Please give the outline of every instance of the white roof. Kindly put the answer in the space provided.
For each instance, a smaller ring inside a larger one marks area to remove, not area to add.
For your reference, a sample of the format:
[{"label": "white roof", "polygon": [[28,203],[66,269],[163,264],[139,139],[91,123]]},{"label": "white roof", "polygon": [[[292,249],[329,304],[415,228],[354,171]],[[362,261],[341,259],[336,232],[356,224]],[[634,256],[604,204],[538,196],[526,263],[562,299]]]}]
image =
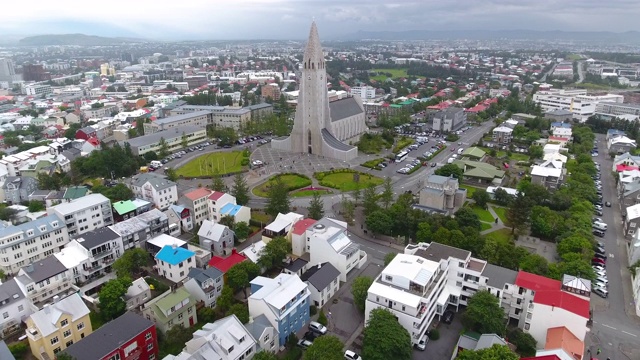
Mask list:
[{"label": "white roof", "polygon": [[543,149],[543,150],[545,154],[554,153],[559,153],[561,149],[561,145],[557,144],[546,144]]},{"label": "white roof", "polygon": [[376,281],[375,280],[368,290],[368,293],[375,295],[381,296],[388,299],[417,309],[422,299],[421,297],[406,291],[401,290],[384,284]]},{"label": "white roof", "polygon": [[59,322],[60,317],[64,314],[70,314],[73,322],[84,316],[88,315],[90,311],[81,298],[77,293],[73,294],[54,303],[46,306],[41,310],[31,315],[30,316],[41,335],[46,337],[58,330]]},{"label": "white roof", "polygon": [[439,263],[414,255],[406,254],[398,254],[388,266],[382,272],[383,275],[389,275],[395,277],[402,277],[422,286],[426,286],[439,266]]},{"label": "white roof", "polygon": [[580,278],[573,276],[565,274],[564,276],[563,274],[563,286],[567,286],[581,291],[590,292],[591,290],[591,281],[587,279]]},{"label": "white roof", "polygon": [[563,137],[568,136],[570,137],[572,134],[572,129],[570,128],[556,127],[553,131],[553,135],[555,136],[559,136]]},{"label": "white roof", "polygon": [[125,295],[125,298],[129,299],[143,293],[148,290],[150,290],[150,287],[144,279],[144,278],[140,277],[132,282],[132,284],[128,289]]},{"label": "white roof", "polygon": [[625,136],[617,136],[610,139],[609,142],[610,145],[615,144],[630,144],[634,146],[636,145],[636,141],[629,138]]},{"label": "white roof", "polygon": [[[253,284],[260,284],[264,286],[249,297],[255,299],[262,299],[267,303],[277,309],[281,309],[288,303],[298,294],[303,291],[307,290],[308,286],[295,274],[289,274],[281,273],[273,279],[258,277],[250,282]],[[259,279],[257,282],[254,280]]]},{"label": "white roof", "polygon": [[261,240],[246,248],[240,253],[244,255],[253,262],[256,263],[260,257],[262,251],[266,245],[267,244],[263,241]]},{"label": "white roof", "polygon": [[518,194],[518,190],[513,188],[503,187],[497,187],[489,186],[486,191],[491,194],[496,193],[494,192],[498,189],[501,189],[508,193],[510,195],[515,196]]},{"label": "white roof", "polygon": [[513,129],[509,127],[505,126],[501,126],[494,128],[493,131],[498,132],[506,132],[510,133],[513,132]]},{"label": "white roof", "polygon": [[630,206],[626,208],[627,216],[626,220],[632,220],[636,219],[640,217],[640,204],[635,204],[637,205]]},{"label": "white roof", "polygon": [[539,165],[542,167],[551,168],[562,169],[563,167],[563,162],[559,160],[547,160]]},{"label": "white roof", "polygon": [[85,248],[78,244],[76,240],[73,240],[68,244],[59,252],[53,254],[67,269],[71,269],[78,266],[89,259],[88,255]]},{"label": "white roof", "polygon": [[198,236],[200,236],[209,240],[216,242],[221,238],[224,232],[227,228],[227,226],[217,223],[215,223],[207,219],[205,219],[202,224],[198,232]]},{"label": "white roof", "polygon": [[556,153],[545,153],[543,160],[547,161],[552,160],[557,161],[561,161],[562,163],[566,163],[568,159],[567,156],[563,155],[558,152],[554,152]]},{"label": "white roof", "polygon": [[156,237],[146,241],[148,242],[146,243],[154,245],[160,248],[162,248],[167,245],[170,246],[175,244],[177,247],[181,247],[186,243],[185,241],[166,234],[161,234]]},{"label": "white roof", "polygon": [[74,200],[70,202],[65,202],[54,206],[55,211],[61,214],[65,215],[74,213],[92,206],[98,205],[105,202],[110,203],[108,198],[101,194],[94,193],[96,194],[90,194]]},{"label": "white roof", "polygon": [[541,176],[546,177],[550,176],[559,178],[561,176],[562,170],[562,169],[544,167],[540,166],[533,166],[531,170],[531,175]]},{"label": "white roof", "polygon": [[264,228],[271,231],[278,232],[284,230],[288,231],[291,226],[297,221],[303,218],[304,216],[296,213],[290,212],[291,213],[283,214],[279,213],[274,221],[268,225]]}]

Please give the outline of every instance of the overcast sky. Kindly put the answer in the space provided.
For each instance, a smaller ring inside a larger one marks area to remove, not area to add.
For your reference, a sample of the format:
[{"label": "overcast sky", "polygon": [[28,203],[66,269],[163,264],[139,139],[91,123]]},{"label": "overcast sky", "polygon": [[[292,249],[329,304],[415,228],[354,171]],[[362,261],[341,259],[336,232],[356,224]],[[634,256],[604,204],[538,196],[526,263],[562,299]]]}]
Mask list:
[{"label": "overcast sky", "polygon": [[5,5],[0,20],[0,34],[16,34],[25,35],[63,33],[79,33],[104,36],[129,36],[160,40],[215,39],[301,39],[306,38],[311,20],[315,18],[322,39],[337,39],[341,35],[363,30],[474,30],[478,29],[497,30],[523,29],[542,30],[612,31],[617,32],[640,30],[640,0],[421,0],[185,0],[181,1],[135,0],[118,0],[83,2],[75,0],[30,0],[25,7],[15,0],[6,0],[16,5]]}]

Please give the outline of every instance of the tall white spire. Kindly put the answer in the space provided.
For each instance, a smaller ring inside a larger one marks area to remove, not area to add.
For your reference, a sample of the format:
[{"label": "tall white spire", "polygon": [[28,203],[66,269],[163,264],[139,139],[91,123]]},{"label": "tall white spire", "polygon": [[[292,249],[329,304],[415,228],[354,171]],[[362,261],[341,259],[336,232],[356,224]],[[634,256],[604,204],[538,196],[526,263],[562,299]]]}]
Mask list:
[{"label": "tall white spire", "polygon": [[314,64],[312,69],[317,69],[319,63],[323,69],[324,65],[324,58],[320,41],[315,21],[313,21],[311,27],[306,48],[305,48],[303,60],[308,69],[312,68],[311,64]]}]

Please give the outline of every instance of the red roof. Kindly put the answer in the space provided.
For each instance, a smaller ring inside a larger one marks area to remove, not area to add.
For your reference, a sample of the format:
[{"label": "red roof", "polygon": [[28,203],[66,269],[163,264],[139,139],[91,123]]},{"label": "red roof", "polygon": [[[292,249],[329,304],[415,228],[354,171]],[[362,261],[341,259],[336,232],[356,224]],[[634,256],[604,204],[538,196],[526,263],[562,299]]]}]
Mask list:
[{"label": "red roof", "polygon": [[574,295],[570,293],[559,290],[554,290],[550,291],[537,291],[534,297],[534,303],[561,308],[567,311],[571,312],[584,318],[589,319],[590,315],[589,313],[590,307],[589,301]]},{"label": "red roof", "polygon": [[226,273],[230,268],[239,263],[247,260],[247,257],[241,254],[237,253],[234,248],[231,255],[226,258],[219,257],[214,255],[208,263],[209,266],[217,269],[224,273]]},{"label": "red roof", "polygon": [[549,139],[551,141],[563,141],[568,142],[569,140],[570,139],[566,137],[554,136],[550,136]]},{"label": "red roof", "polygon": [[300,220],[294,224],[293,228],[292,233],[297,235],[301,235],[312,225],[316,222],[316,220],[308,218]]},{"label": "red roof", "polygon": [[87,139],[88,140],[86,141],[94,146],[98,146],[100,145],[100,141],[95,137],[91,137]]},{"label": "red roof", "polygon": [[219,199],[226,193],[216,191],[212,191],[214,192],[207,198],[214,201],[220,200]]},{"label": "red roof", "polygon": [[193,201],[209,195],[211,191],[205,188],[199,188],[184,194],[184,196]]},{"label": "red roof", "polygon": [[551,279],[546,277],[522,271],[519,271],[518,276],[517,274],[515,285],[522,287],[526,289],[533,290],[537,292],[542,291],[560,290],[562,285],[560,281]]},{"label": "red roof", "polygon": [[554,354],[550,355],[548,355],[532,357],[522,358],[519,360],[560,360],[562,359],[558,356]]},{"label": "red roof", "polygon": [[619,172],[633,170],[638,170],[640,169],[636,166],[627,165],[623,164],[619,164],[621,165],[616,165],[616,171]]}]

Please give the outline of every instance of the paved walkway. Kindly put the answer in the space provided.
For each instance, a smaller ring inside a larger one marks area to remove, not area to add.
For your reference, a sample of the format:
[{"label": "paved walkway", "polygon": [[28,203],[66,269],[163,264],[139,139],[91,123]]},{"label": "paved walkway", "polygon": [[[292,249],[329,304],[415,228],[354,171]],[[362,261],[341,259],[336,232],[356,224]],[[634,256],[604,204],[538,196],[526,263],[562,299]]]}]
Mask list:
[{"label": "paved walkway", "polygon": [[485,235],[489,233],[494,232],[501,229],[508,228],[503,222],[500,218],[495,211],[492,206],[488,205],[487,209],[493,217],[493,218],[498,220],[498,222],[496,223],[491,224],[492,228],[485,230],[480,232],[481,235]]}]

